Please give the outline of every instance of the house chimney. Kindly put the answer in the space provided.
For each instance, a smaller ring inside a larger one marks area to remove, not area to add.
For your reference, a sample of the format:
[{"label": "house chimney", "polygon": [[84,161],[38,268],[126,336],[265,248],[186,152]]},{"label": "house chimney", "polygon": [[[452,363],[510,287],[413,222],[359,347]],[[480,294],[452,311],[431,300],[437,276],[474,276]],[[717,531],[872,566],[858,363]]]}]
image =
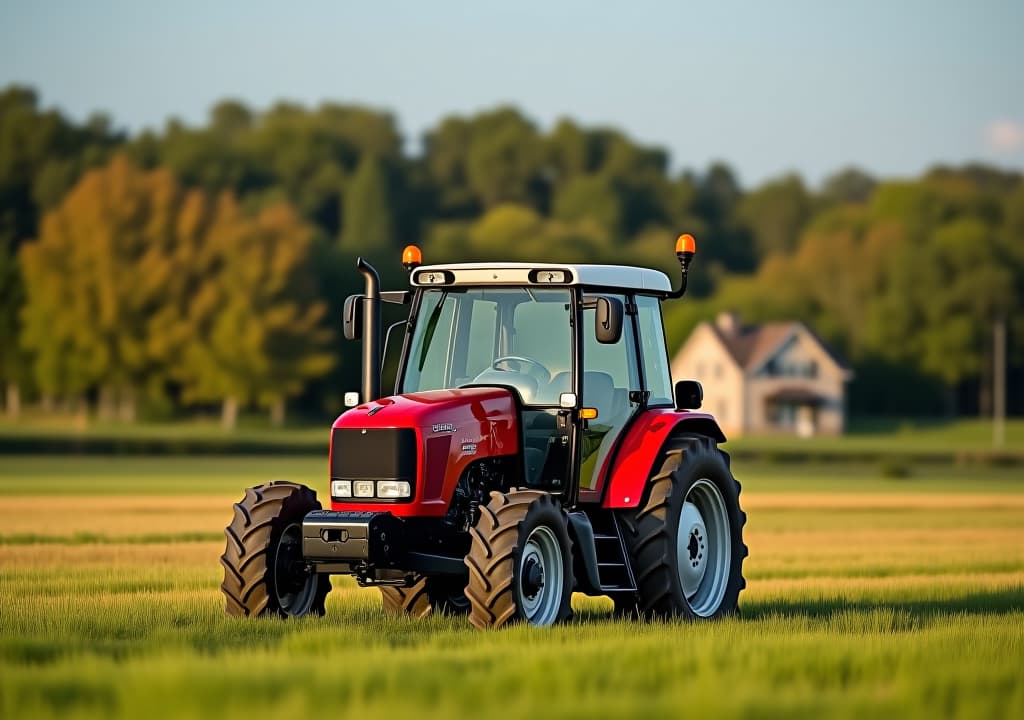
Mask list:
[{"label": "house chimney", "polygon": [[720,312],[717,316],[715,323],[720,332],[724,335],[729,336],[734,336],[739,333],[741,326],[739,313],[732,310]]}]

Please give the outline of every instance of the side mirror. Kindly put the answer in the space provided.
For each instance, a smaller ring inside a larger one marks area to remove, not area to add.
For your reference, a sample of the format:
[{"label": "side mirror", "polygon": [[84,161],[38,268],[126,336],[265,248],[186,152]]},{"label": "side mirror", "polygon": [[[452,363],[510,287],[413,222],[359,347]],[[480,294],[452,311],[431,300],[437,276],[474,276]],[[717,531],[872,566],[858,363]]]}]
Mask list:
[{"label": "side mirror", "polygon": [[350,295],[345,301],[343,308],[343,333],[346,340],[359,340],[362,335],[362,295]]},{"label": "side mirror", "polygon": [[677,410],[682,410],[686,409],[693,410],[701,408],[703,397],[703,392],[701,384],[695,380],[680,380],[675,385],[675,406]]},{"label": "side mirror", "polygon": [[600,296],[596,300],[595,325],[595,333],[597,341],[602,344],[616,344],[620,339],[622,334],[624,311],[622,302],[618,299]]}]

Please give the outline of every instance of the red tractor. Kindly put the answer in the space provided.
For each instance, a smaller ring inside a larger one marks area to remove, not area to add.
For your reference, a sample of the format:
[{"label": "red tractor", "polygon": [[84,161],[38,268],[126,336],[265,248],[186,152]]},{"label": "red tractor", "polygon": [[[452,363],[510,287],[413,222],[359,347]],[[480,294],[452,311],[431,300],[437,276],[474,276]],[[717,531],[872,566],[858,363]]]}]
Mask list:
[{"label": "red tractor", "polygon": [[[568,619],[572,592],[611,597],[619,613],[709,619],[736,613],[742,578],[744,516],[727,454],[718,447],[726,439],[713,417],[699,412],[703,390],[695,380],[671,381],[660,303],[684,295],[694,239],[683,234],[675,246],[682,273],[680,289],[673,291],[667,275],[651,269],[602,265],[492,263],[421,266],[419,249],[409,246],[403,256],[412,291],[380,292],[377,272],[361,258],[357,264],[365,279],[365,292],[345,302],[345,335],[363,342],[362,397],[346,395],[347,410],[332,425],[330,449],[330,510],[323,509],[313,489],[286,481],[248,489],[226,531],[223,590],[228,615],[297,617],[323,613],[331,573],[354,576],[360,585],[380,587],[385,608],[421,617],[430,612],[465,613],[477,628],[497,627],[516,620],[542,626]],[[410,304],[394,395],[381,397],[380,302]]]}]

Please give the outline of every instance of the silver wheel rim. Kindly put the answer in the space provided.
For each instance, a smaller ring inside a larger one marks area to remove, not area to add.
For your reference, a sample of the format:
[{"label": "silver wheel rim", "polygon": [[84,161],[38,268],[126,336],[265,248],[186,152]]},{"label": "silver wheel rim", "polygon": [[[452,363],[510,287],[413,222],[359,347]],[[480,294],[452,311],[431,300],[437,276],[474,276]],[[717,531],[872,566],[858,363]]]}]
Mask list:
[{"label": "silver wheel rim", "polygon": [[520,559],[518,577],[518,587],[522,612],[528,622],[533,625],[542,626],[553,624],[558,616],[562,600],[564,577],[562,552],[561,547],[552,529],[546,526],[538,526],[530,534],[524,546]]},{"label": "silver wheel rim", "polygon": [[720,608],[727,588],[731,564],[731,536],[729,518],[724,498],[716,485],[707,479],[702,478],[693,484],[685,497],[679,523],[677,539],[677,564],[679,577],[684,596],[692,611],[698,616],[709,617]]},{"label": "silver wheel rim", "polygon": [[310,611],[318,586],[319,578],[316,573],[307,574],[301,587],[284,581],[291,577],[292,570],[291,566],[296,558],[301,558],[301,525],[294,523],[285,528],[277,544],[274,555],[274,591],[279,607],[283,613],[289,616],[303,616]]}]

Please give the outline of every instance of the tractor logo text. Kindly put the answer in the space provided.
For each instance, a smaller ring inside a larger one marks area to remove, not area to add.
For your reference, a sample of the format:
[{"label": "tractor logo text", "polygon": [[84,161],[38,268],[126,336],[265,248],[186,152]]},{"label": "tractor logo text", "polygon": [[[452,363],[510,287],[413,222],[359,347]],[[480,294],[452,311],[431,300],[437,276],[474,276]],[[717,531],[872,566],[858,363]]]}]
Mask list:
[{"label": "tractor logo text", "polygon": [[435,433],[441,433],[445,432],[449,433],[453,433],[457,430],[454,425],[450,423],[442,423],[438,424],[432,424],[432,431]]}]

